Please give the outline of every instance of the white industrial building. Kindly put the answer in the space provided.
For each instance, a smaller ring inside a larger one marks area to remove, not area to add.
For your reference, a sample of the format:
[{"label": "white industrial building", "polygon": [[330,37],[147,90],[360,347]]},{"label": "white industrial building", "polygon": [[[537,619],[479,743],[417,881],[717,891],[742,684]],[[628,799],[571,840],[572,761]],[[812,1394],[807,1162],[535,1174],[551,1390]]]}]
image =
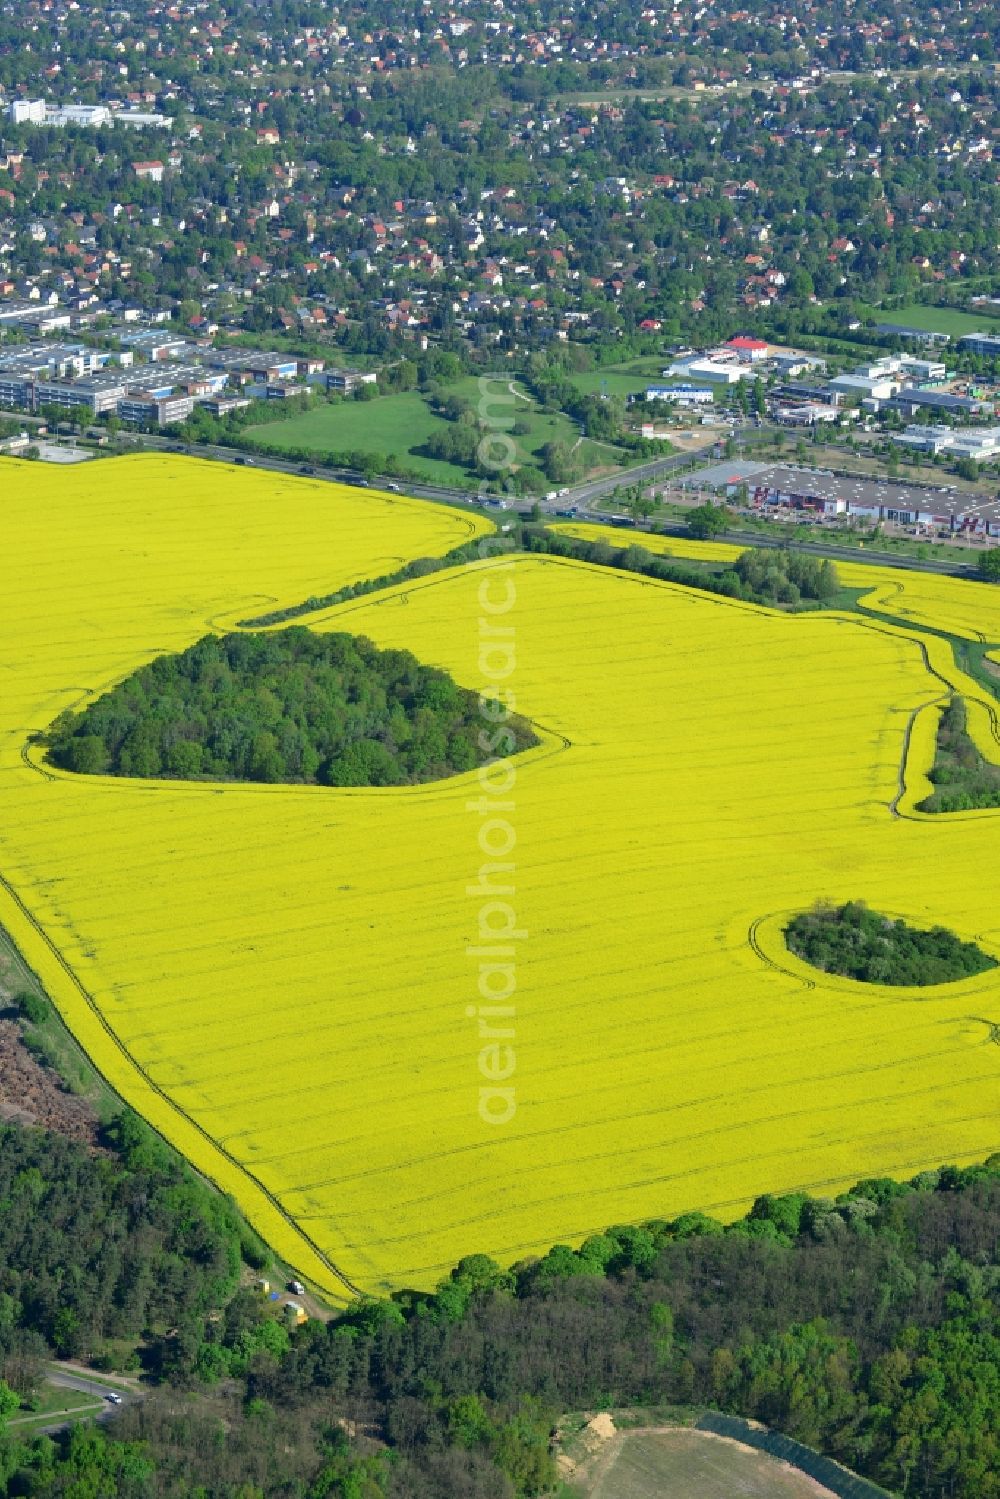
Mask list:
[{"label": "white industrial building", "polygon": [[46,124],[46,104],[44,100],[14,100],[8,107],[8,116],[13,124]]},{"label": "white industrial building", "polygon": [[951,427],[935,425],[910,424],[902,434],[894,435],[893,442],[899,446],[918,452],[935,455],[949,448],[956,434]]},{"label": "white industrial building", "polygon": [[917,451],[933,454],[945,453],[952,459],[969,458],[978,463],[990,462],[1000,454],[1000,428],[956,429],[944,426],[912,424],[893,440],[899,445]]},{"label": "white industrial building", "polygon": [[735,385],[741,378],[754,378],[754,373],[749,366],[741,364],[735,359],[727,361],[696,355],[675,361],[665,373],[669,376],[677,376],[694,381],[706,381],[714,385]]},{"label": "white industrial building", "polygon": [[772,409],[772,417],[779,425],[787,427],[809,427],[838,420],[842,414],[836,406],[819,402],[806,402],[799,404],[778,405]]},{"label": "white industrial building", "polygon": [[7,114],[12,124],[29,124],[57,127],[97,128],[113,124],[121,124],[134,128],[151,128],[172,129],[171,117],[158,113],[122,109],[118,106],[103,104],[93,105],[71,104],[57,105],[39,100],[14,100],[8,105]]},{"label": "white industrial building", "polygon": [[858,373],[838,375],[829,382],[828,390],[844,398],[883,400],[891,398],[901,388],[903,381],[896,376],[885,374],[870,375]]},{"label": "white industrial building", "polygon": [[651,385],[646,388],[645,401],[650,402],[660,400],[674,401],[683,405],[706,405],[714,402],[714,391],[710,388],[682,382],[674,385]]},{"label": "white industrial building", "polygon": [[970,458],[978,463],[991,461],[1000,454],[1000,427],[979,429],[961,429],[953,433],[953,440],[948,450],[949,456],[957,458]]}]

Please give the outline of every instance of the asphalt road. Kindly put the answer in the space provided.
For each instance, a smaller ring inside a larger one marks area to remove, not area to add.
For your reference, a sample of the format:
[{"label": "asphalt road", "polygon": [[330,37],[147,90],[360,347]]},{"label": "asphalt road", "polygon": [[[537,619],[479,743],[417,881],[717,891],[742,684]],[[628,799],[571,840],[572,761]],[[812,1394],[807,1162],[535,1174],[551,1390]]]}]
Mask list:
[{"label": "asphalt road", "polygon": [[[609,516],[591,513],[596,500],[626,484],[645,483],[660,478],[702,456],[720,440],[716,432],[702,449],[665,456],[611,475],[574,486],[553,500],[539,500],[541,513],[551,515],[574,508],[581,512],[580,518],[608,522]],[[888,552],[840,547],[834,543],[796,542],[793,537],[770,538],[757,533],[732,530],[717,539],[745,545],[782,548],[787,547],[834,560],[876,564],[892,568],[955,576],[973,576],[976,570],[974,560],[967,565],[950,561],[920,560]],[[217,446],[183,446],[171,439],[144,434],[136,439],[136,445],[161,450],[181,450],[199,458],[290,474],[308,474],[322,481],[354,484],[368,488],[363,476],[353,471],[313,467],[270,455],[245,455],[238,450]],[[484,506],[484,499],[476,492],[426,484],[383,479],[374,481],[370,487],[391,487],[412,496],[442,503]],[[682,525],[671,526],[660,523],[656,529],[682,537],[688,533]],[[638,533],[654,529],[649,521],[627,528]]]},{"label": "asphalt road", "polygon": [[[459,503],[482,506],[484,501],[479,492],[411,481],[398,481],[387,478],[373,480],[371,485],[356,471],[316,467],[272,455],[245,454],[239,450],[216,445],[184,445],[173,439],[149,434],[131,436],[132,446],[164,451],[182,451],[198,458],[296,475],[306,473],[317,479],[366,487],[394,488],[413,496],[452,504]],[[720,439],[716,434],[706,440],[705,448],[666,456],[610,475],[573,486],[567,493],[553,500],[540,499],[541,510],[548,513],[574,506],[587,508],[596,500],[622,486],[654,480],[690,463],[694,459],[702,456]]]},{"label": "asphalt road", "polygon": [[[42,1434],[54,1434],[67,1428],[80,1419],[106,1421],[126,1404],[140,1397],[138,1391],[131,1392],[124,1388],[111,1385],[96,1376],[80,1373],[73,1369],[50,1363],[46,1368],[44,1379],[47,1384],[93,1397],[93,1405],[79,1408],[60,1417],[53,1413],[51,1420],[45,1421],[32,1419],[29,1413],[14,1416],[7,1423],[9,1428],[27,1437]],[[121,1399],[112,1400],[111,1395]]]},{"label": "asphalt road", "polygon": [[306,474],[322,481],[353,484],[362,487],[393,488],[412,496],[450,503],[481,504],[478,492],[383,478],[369,482],[357,471],[317,467],[269,455],[248,455],[238,450],[215,445],[185,445],[173,440],[143,433],[132,441],[134,446],[165,451],[180,451],[199,458],[269,471],[298,475]]},{"label": "asphalt road", "polygon": [[56,1367],[50,1367],[45,1376],[47,1382],[61,1388],[65,1388],[93,1395],[95,1399],[107,1401],[112,1410],[117,1403],[109,1400],[110,1395],[120,1395],[123,1403],[133,1397],[117,1386],[105,1383],[98,1377],[85,1376]]}]

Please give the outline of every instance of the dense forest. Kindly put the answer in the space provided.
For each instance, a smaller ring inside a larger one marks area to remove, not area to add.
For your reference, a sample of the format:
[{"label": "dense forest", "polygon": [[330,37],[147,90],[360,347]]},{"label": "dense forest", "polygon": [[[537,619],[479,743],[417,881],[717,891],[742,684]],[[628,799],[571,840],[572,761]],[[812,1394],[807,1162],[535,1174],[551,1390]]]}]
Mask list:
[{"label": "dense forest", "polygon": [[958,980],[998,967],[997,961],[971,942],[963,941],[942,926],[923,931],[870,910],[863,901],[852,901],[840,906],[819,904],[811,911],[795,916],[784,930],[789,950],[818,969],[868,983],[908,986],[925,986]]},{"label": "dense forest", "polygon": [[190,1311],[170,1334],[153,1340],[151,1363],[166,1384],[100,1430],[0,1446],[4,1493],[25,1495],[172,1496],[392,1499],[504,1499],[547,1493],[555,1478],[549,1443],[551,1424],[565,1410],[635,1405],[710,1407],[751,1416],[824,1451],[910,1499],[996,1499],[1000,1492],[1000,1156],[980,1167],[923,1171],[907,1185],[887,1179],[865,1180],[834,1200],[798,1194],[759,1198],[747,1217],[727,1227],[699,1213],[598,1233],[576,1250],[563,1245],[507,1271],[480,1254],[460,1262],[434,1295],[401,1293],[391,1301],[357,1302],[338,1318],[267,1338],[268,1304],[241,1290],[219,1316]]},{"label": "dense forest", "polygon": [[943,813],[975,809],[1000,807],[1000,768],[984,759],[966,730],[966,708],[962,697],[954,696],[940,716],[937,732],[935,761],[929,775],[935,790],[920,803],[919,809],[926,812]]},{"label": "dense forest", "polygon": [[163,1329],[187,1317],[200,1316],[231,1297],[237,1289],[242,1257],[258,1261],[263,1251],[231,1204],[204,1184],[132,1114],[124,1111],[105,1128],[99,1152],[52,1133],[10,1125],[0,1128],[0,1373],[16,1389],[26,1394],[37,1380],[40,1359],[47,1354],[101,1359],[109,1345],[135,1345],[153,1326]]},{"label": "dense forest", "polygon": [[[477,693],[459,687],[445,672],[422,665],[409,651],[380,651],[367,639],[346,634],[316,634],[299,626],[279,632],[207,636],[179,655],[159,657],[78,714],[66,714],[53,726],[47,741],[51,759],[75,772],[357,786],[389,786],[428,781],[476,768],[496,753]],[[525,720],[508,715],[504,723],[509,754],[538,742]]]}]

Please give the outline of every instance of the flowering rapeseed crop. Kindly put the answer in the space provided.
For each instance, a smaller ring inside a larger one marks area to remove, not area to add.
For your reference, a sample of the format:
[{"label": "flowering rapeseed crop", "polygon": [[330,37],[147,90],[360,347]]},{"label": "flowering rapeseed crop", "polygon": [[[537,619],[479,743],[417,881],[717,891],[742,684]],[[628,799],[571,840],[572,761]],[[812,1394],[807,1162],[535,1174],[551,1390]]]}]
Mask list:
[{"label": "flowering rapeseed crop", "polygon": [[[28,735],[157,654],[184,648],[210,628],[226,629],[242,616],[392,570],[413,557],[442,553],[489,526],[469,515],[396,496],[171,457],[143,456],[62,470],[0,459],[0,509],[4,560],[0,601],[0,878],[0,924],[13,934],[97,1064],[131,1103],[244,1206],[265,1234],[319,1280],[329,1271],[237,1162],[175,1108],[162,1042],[135,1040],[134,1027],[171,1026],[179,991],[192,1002],[184,1034],[200,1055],[199,1028],[226,1012],[237,1025],[241,1006],[258,987],[253,938],[237,919],[234,894],[263,859],[274,872],[254,890],[251,922],[266,939],[273,927],[302,930],[279,909],[295,888],[315,877],[298,860],[284,817],[242,829],[239,805],[227,800],[225,842],[201,812],[216,798],[201,787],[177,785],[152,794],[140,784],[49,777],[21,760]],[[291,978],[270,992],[254,1033],[262,1067],[295,1040],[297,987]],[[288,810],[315,823],[316,805],[289,789]],[[320,861],[332,838],[327,815],[320,838]]]},{"label": "flowering rapeseed crop", "polygon": [[[867,590],[858,601],[865,607],[897,617],[902,624],[931,626],[974,641],[1000,642],[1000,588],[996,584],[867,564],[838,561],[836,565],[841,582],[847,587]],[[736,544],[646,533],[637,534],[590,522],[557,523],[553,529],[590,541],[602,540],[618,548],[634,543],[654,552],[682,559],[717,563],[735,561],[746,548]]]},{"label": "flowering rapeseed crop", "polygon": [[[901,573],[892,569],[878,569],[883,576],[876,588],[859,599],[863,606],[899,617],[901,623],[933,626],[963,638],[990,643],[1000,641],[1000,589],[995,584],[929,574]],[[861,564],[838,564],[838,570],[847,586],[862,586],[869,581],[870,571]]]},{"label": "flowering rapeseed crop", "polygon": [[[921,926],[937,921],[1000,951],[998,815],[924,818],[912,813],[933,748],[934,703],[951,687],[975,696],[942,641],[835,612],[792,617],[606,570],[535,556],[510,565],[511,678],[519,709],[546,730],[546,744],[520,758],[507,816],[517,837],[506,876],[519,925],[514,997],[517,1111],[502,1127],[481,1119],[476,964],[484,921],[477,777],[389,790],[144,783],[48,776],[19,758],[26,736],[83,693],[243,612],[259,597],[290,599],[381,570],[386,556],[447,547],[464,520],[439,509],[158,459],[53,477],[29,466],[0,468],[5,534],[19,563],[4,580],[0,712],[0,913],[89,1051],[130,1101],[240,1202],[268,1239],[313,1282],[336,1292],[332,1263],[363,1289],[434,1282],[460,1255],[482,1250],[507,1260],[618,1222],[698,1208],[735,1216],[756,1193],[805,1186],[830,1192],[851,1179],[983,1156],[994,1149],[1000,981],[989,975],[944,990],[884,991],[816,977],[783,951],[781,916],[825,899],[859,898]],[[314,628],[356,630],[481,686],[482,583],[493,564],[474,564],[339,607],[309,621]]]}]

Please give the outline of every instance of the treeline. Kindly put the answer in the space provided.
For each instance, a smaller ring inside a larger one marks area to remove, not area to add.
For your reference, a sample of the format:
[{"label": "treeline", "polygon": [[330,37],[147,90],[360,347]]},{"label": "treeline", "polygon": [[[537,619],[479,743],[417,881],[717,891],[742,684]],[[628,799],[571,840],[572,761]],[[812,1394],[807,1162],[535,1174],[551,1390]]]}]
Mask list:
[{"label": "treeline", "polygon": [[[635,1403],[709,1404],[761,1420],[910,1496],[993,1499],[1000,1490],[1000,1277],[997,1270],[1000,1158],[985,1167],[924,1172],[907,1187],[886,1179],[865,1181],[834,1201],[797,1194],[760,1198],[746,1218],[727,1228],[699,1214],[598,1233],[576,1251],[564,1246],[506,1272],[478,1255],[460,1264],[434,1297],[400,1294],[392,1303],[361,1306],[326,1329],[307,1328],[277,1367],[252,1371],[248,1394],[292,1409],[321,1391],[351,1419],[373,1422],[407,1464],[406,1478],[387,1491],[410,1495],[540,1494],[552,1480],[544,1443],[544,1418],[564,1409]],[[484,1462],[506,1477],[506,1488],[484,1472]],[[452,1464],[451,1489],[440,1478],[444,1461]]]},{"label": "treeline", "polygon": [[870,909],[863,901],[851,901],[840,906],[819,904],[813,910],[794,916],[785,929],[786,944],[793,953],[820,970],[876,985],[926,986],[954,981],[996,968],[998,962],[973,943],[964,941],[942,926],[926,929],[913,928],[901,919],[890,919]]},{"label": "treeline", "polygon": [[[472,770],[494,754],[477,693],[458,686],[446,672],[421,664],[409,651],[379,649],[365,637],[292,628],[277,632],[207,636],[180,654],[159,657],[80,712],[62,715],[47,736],[49,755],[56,764],[79,773],[241,780],[351,786],[405,785]],[[505,753],[514,753],[538,741],[526,721],[509,715],[504,724]]]},{"label": "treeline", "polygon": [[363,1496],[367,1499],[511,1499],[550,1492],[556,1481],[548,1434],[563,1411],[624,1405],[711,1407],[765,1422],[911,1499],[997,1499],[1000,1494],[1000,1156],[980,1167],[923,1171],[906,1185],[884,1178],[865,1180],[834,1200],[797,1193],[759,1198],[745,1218],[727,1227],[697,1212],[598,1233],[576,1250],[562,1245],[506,1270],[480,1254],[462,1261],[434,1294],[402,1292],[389,1301],[361,1301],[327,1325],[316,1320],[292,1332],[286,1349],[261,1337],[268,1304],[240,1292],[222,1318],[187,1317],[161,1344],[161,1371],[182,1388],[236,1368],[211,1414],[167,1394],[127,1409],[104,1431],[47,1443],[49,1486],[34,1484],[29,1448],[11,1494],[71,1493],[86,1472],[114,1475],[85,1492],[147,1496]]},{"label": "treeline", "polygon": [[941,715],[937,729],[935,761],[928,775],[935,790],[919,804],[919,810],[932,813],[945,813],[983,808],[1000,808],[1000,767],[985,760],[967,732],[965,702],[960,696],[953,696]]},{"label": "treeline", "polygon": [[[603,540],[588,541],[522,518],[509,523],[510,528],[503,540],[504,552],[556,556],[614,568],[747,602],[783,606],[823,601],[837,592],[839,581],[834,564],[784,550],[756,549],[729,568],[679,561],[651,552],[637,541],[618,548]],[[271,626],[437,572],[466,565],[482,556],[482,541],[466,542],[439,557],[418,558],[392,573],[350,584],[323,596],[313,596],[296,605],[248,618],[239,623],[248,628]]]}]

